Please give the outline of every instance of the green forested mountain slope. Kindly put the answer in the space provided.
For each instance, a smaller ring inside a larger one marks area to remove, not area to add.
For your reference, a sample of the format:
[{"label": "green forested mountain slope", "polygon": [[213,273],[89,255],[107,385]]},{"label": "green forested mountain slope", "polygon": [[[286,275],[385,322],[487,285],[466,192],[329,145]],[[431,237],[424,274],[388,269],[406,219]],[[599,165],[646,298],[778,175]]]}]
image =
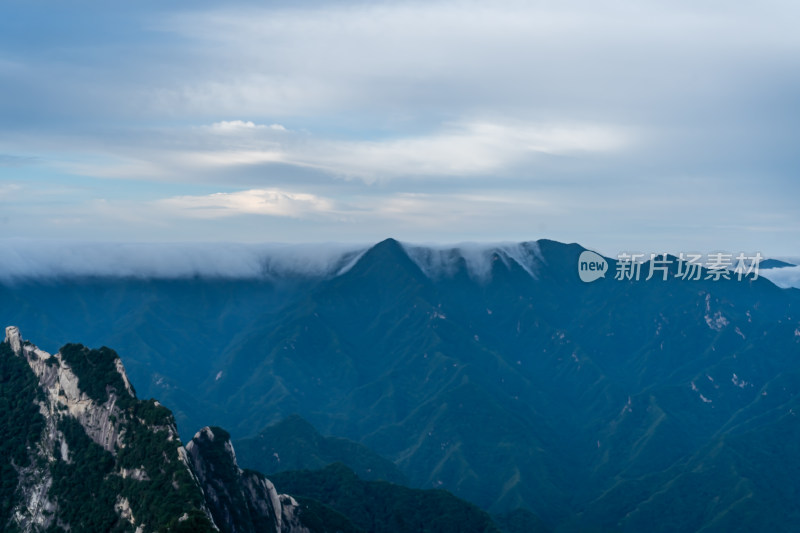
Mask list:
[{"label": "green forested mountain slope", "polygon": [[363,481],[342,463],[334,463],[321,470],[313,471],[296,471],[280,473],[273,476],[277,488],[283,491],[291,489],[294,494],[314,499],[348,516],[355,524],[368,533],[394,533],[418,531],[435,531],[443,533],[500,533],[488,514],[473,505],[456,498],[446,491],[436,490],[415,490],[382,481]]},{"label": "green forested mountain slope", "polygon": [[3,455],[3,503],[0,525],[4,530],[39,531],[156,531],[164,529],[179,531],[211,531],[216,529],[208,516],[202,490],[181,457],[182,449],[171,413],[157,402],[138,400],[115,352],[106,348],[91,350],[76,344],[65,345],[56,355],[51,355],[22,340],[17,328],[9,327],[0,348],[2,375],[0,390],[4,409],[0,426],[8,453]]},{"label": "green forested mountain slope", "polygon": [[380,456],[368,448],[347,439],[323,436],[310,424],[299,416],[295,414],[259,432],[256,436],[235,441],[238,463],[244,467],[259,471],[268,475],[287,470],[318,470],[330,464],[339,462],[347,465],[361,478],[367,480],[384,480],[402,485],[408,482],[394,463]]}]

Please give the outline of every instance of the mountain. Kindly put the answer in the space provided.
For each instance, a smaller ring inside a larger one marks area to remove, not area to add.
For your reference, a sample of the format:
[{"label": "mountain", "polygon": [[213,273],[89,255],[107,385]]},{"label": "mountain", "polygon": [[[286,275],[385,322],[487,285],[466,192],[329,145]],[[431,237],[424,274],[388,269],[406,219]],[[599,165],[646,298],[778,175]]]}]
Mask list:
[{"label": "mountain", "polygon": [[[232,371],[211,384],[212,398],[244,417],[239,429],[255,424],[260,412],[299,412],[325,433],[349,437],[394,460],[416,487],[444,487],[497,513],[525,506],[551,526],[576,531],[591,526],[635,530],[661,516],[688,487],[696,491],[693,501],[703,501],[700,490],[721,491],[713,475],[696,482],[682,483],[688,465],[715,464],[737,456],[731,449],[734,435],[750,425],[754,439],[769,417],[779,417],[784,405],[766,411],[763,393],[798,370],[797,292],[780,290],[765,279],[682,281],[672,275],[665,281],[637,282],[608,279],[586,285],[575,276],[581,246],[544,241],[525,247],[536,260],[521,263],[502,250],[490,251],[485,278],[476,277],[465,258],[457,256],[438,276],[422,269],[399,242],[388,240],[370,249],[351,270],[318,286],[230,352],[224,366]],[[757,524],[760,516],[747,510],[743,494],[720,502],[699,524],[727,524],[730,516]],[[792,485],[780,485],[755,494],[754,498],[790,507]],[[745,468],[745,458],[727,467]],[[745,476],[739,472],[732,477],[740,484]],[[686,511],[679,516],[693,526]]]},{"label": "mountain", "polygon": [[[170,411],[155,400],[139,401],[117,354],[109,348],[90,349],[78,344],[66,344],[54,356],[23,340],[17,327],[7,327],[5,340],[0,345],[0,450],[3,454],[0,519],[4,531],[137,531],[256,533],[361,533],[367,531],[405,531],[407,526],[434,533],[453,531],[498,532],[488,514],[445,491],[420,491],[384,482],[363,481],[339,462],[321,471],[283,472],[280,483],[304,488],[303,495],[279,494],[272,482],[259,472],[240,468],[229,433],[220,427],[204,427],[183,447]],[[261,434],[258,442],[265,445],[267,434],[276,438],[280,447],[291,435],[308,436],[322,451],[356,457],[398,476],[394,466],[353,442],[322,437],[300,417],[293,417]],[[310,491],[309,478],[326,480],[324,493]],[[310,463],[321,460],[317,455],[306,461],[298,453],[296,461]]]},{"label": "mountain", "polygon": [[[260,473],[239,468],[229,434],[220,427],[205,427],[197,433],[185,448],[187,460],[204,493],[208,507],[215,523],[225,525],[222,529],[233,532],[247,533],[276,532],[342,531],[354,529],[347,521],[330,513],[324,514],[319,524],[309,525],[304,517],[307,506],[302,506],[290,495],[278,494],[273,484]],[[331,528],[331,517],[335,518],[337,524]]]},{"label": "mountain", "polygon": [[436,531],[444,533],[500,533],[487,513],[472,505],[456,498],[448,492],[439,490],[416,490],[381,481],[363,481],[342,463],[334,463],[321,470],[313,471],[285,472],[273,476],[278,487],[322,503],[349,516],[356,525],[367,532],[391,532]]},{"label": "mountain", "polygon": [[759,268],[764,270],[780,268],[794,267],[798,266],[791,263],[775,259],[767,259],[759,262]]},{"label": "mountain", "polygon": [[346,464],[359,478],[367,480],[383,480],[402,485],[408,482],[394,463],[380,456],[368,448],[347,439],[322,436],[313,426],[298,415],[291,415],[280,422],[266,428],[253,437],[235,441],[238,463],[243,466],[270,475],[281,471],[298,470],[317,470],[334,463]]},{"label": "mountain", "polygon": [[78,338],[115,346],[149,394],[174,400],[178,419],[226,427],[238,443],[296,412],[326,436],[345,437],[391,460],[415,488],[443,488],[515,523],[540,523],[556,531],[732,531],[792,531],[797,520],[795,473],[800,469],[794,423],[800,391],[800,290],[778,288],[765,278],[719,279],[682,280],[672,263],[665,279],[615,280],[618,263],[608,258],[608,276],[583,284],[576,273],[583,246],[547,241],[479,247],[418,247],[387,240],[370,248],[346,269],[296,282],[280,279],[222,280],[201,278],[173,280],[77,279],[31,280],[0,286],[0,315],[10,321],[19,318],[56,343]]},{"label": "mountain", "polygon": [[214,361],[236,337],[237,333],[258,329],[260,317],[265,313],[277,312],[312,283],[307,278],[288,277],[248,279],[200,278],[159,279],[96,277],[23,278],[0,283],[0,315],[6,324],[14,324],[37,340],[39,345],[52,353],[74,339],[81,339],[85,345],[122,347],[126,368],[143,397],[156,397],[172,407],[179,427],[187,428],[186,439],[192,438],[194,428],[205,426],[212,420],[224,426],[223,411],[197,393],[206,378],[219,372]]},{"label": "mountain", "polygon": [[5,340],[0,346],[0,441],[2,448],[2,487],[0,519],[4,531],[138,531],[310,532],[301,519],[303,510],[292,497],[278,494],[273,485],[260,474],[239,470],[228,435],[220,429],[203,428],[185,448],[181,444],[171,412],[155,400],[139,401],[117,354],[106,347],[95,351],[76,344],[67,344],[54,356],[23,340],[17,327],[7,327]]}]

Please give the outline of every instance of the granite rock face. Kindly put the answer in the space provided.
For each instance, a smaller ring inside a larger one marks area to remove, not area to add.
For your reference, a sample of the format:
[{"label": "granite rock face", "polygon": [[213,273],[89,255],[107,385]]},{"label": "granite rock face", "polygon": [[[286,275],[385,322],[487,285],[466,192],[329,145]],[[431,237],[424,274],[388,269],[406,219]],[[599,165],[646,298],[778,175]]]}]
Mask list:
[{"label": "granite rock face", "polygon": [[207,503],[216,523],[226,525],[226,530],[232,533],[251,533],[263,531],[275,532],[308,533],[309,529],[303,526],[298,518],[298,503],[289,495],[278,494],[273,484],[261,474],[254,471],[246,471],[239,468],[229,434],[221,428],[204,427],[185,445],[189,462],[205,491]]},{"label": "granite rock face", "polygon": [[139,401],[117,354],[106,348],[94,351],[79,345],[67,345],[53,355],[24,340],[17,327],[9,326],[0,350],[4,366],[12,365],[26,382],[7,385],[22,387],[35,403],[30,422],[43,429],[17,448],[15,457],[5,458],[4,472],[16,477],[13,506],[0,517],[2,530],[43,531],[53,528],[69,531],[106,530],[143,532],[163,530],[176,531],[270,532],[307,533],[311,531],[301,523],[299,506],[291,496],[278,494],[271,482],[259,473],[239,469],[228,433],[219,428],[203,428],[186,447],[182,446],[171,412],[154,400]]}]

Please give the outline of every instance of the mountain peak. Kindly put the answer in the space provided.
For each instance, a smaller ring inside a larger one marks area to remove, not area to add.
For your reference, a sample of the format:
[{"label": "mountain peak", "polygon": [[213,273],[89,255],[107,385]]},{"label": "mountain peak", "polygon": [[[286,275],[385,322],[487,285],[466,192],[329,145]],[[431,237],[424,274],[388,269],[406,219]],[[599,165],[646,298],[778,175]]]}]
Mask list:
[{"label": "mountain peak", "polygon": [[[155,530],[181,520],[181,516],[192,517],[193,531],[210,531],[214,529],[208,517],[201,487],[191,483],[192,475],[180,458],[181,445],[171,412],[153,400],[137,400],[116,352],[107,348],[92,350],[78,344],[69,344],[53,355],[22,339],[18,327],[6,327],[6,341],[0,347],[1,362],[9,388],[0,394],[24,397],[19,403],[34,407],[32,411],[23,413],[26,422],[3,420],[3,441],[7,443],[1,455],[10,462],[2,465],[5,485],[15,486],[14,495],[0,510],[0,527],[10,524],[22,530],[41,529],[64,525],[71,530]],[[17,427],[26,427],[24,438],[11,438],[6,432]],[[149,502],[143,494],[159,492],[158,503]],[[81,512],[91,498],[92,513]],[[5,406],[10,398],[2,398]]]},{"label": "mountain peak", "polygon": [[406,278],[411,277],[421,282],[425,277],[419,267],[409,256],[401,243],[393,238],[388,238],[371,247],[360,257],[356,263],[345,275],[352,277],[368,276],[377,278],[384,284],[390,279]]},{"label": "mountain peak", "polygon": [[799,266],[792,263],[775,259],[765,259],[759,263],[759,268],[763,270],[776,269],[792,267]]},{"label": "mountain peak", "polygon": [[407,255],[401,243],[393,238],[388,238],[379,242],[367,251],[366,254],[379,254],[389,256],[393,256],[398,255],[403,256]]},{"label": "mountain peak", "polygon": [[22,342],[21,339],[21,335],[18,327],[14,326],[8,326],[5,330],[5,341],[11,346],[12,350],[16,355],[20,355]]},{"label": "mountain peak", "polygon": [[207,502],[215,523],[224,531],[250,532],[261,531],[281,532],[286,531],[309,531],[299,520],[299,503],[289,495],[279,494],[272,483],[258,472],[243,470],[239,467],[229,433],[222,428],[205,426],[185,447],[187,460],[206,492],[213,495]]}]

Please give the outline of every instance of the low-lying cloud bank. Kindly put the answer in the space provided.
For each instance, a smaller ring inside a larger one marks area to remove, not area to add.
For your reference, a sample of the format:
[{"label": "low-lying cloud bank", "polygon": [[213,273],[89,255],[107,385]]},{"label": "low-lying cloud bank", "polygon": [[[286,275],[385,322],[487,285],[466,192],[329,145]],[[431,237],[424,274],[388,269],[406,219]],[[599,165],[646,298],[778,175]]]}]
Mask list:
[{"label": "low-lying cloud bank", "polygon": [[[344,244],[255,244],[220,243],[48,243],[37,241],[11,240],[0,243],[3,249],[0,259],[0,282],[13,282],[17,280],[89,277],[175,279],[196,277],[240,279],[274,279],[292,277],[331,277],[348,271],[372,245]],[[540,263],[537,243],[465,243],[453,245],[423,245],[404,243],[403,247],[415,263],[430,277],[436,279],[453,275],[463,263],[472,279],[483,281],[491,278],[492,263],[496,258],[508,265],[516,263],[535,277]]]},{"label": "low-lying cloud bank", "polygon": [[761,270],[760,275],[768,279],[781,288],[790,288],[788,287],[800,288],[800,266],[796,266],[792,267],[789,267]]},{"label": "low-lying cloud bank", "polygon": [[[347,272],[373,244],[351,244],[329,243],[320,244],[158,243],[76,243],[15,240],[0,241],[0,284],[24,280],[97,277],[103,278],[176,279],[195,277],[237,279],[324,278]],[[441,245],[402,243],[405,251],[427,276],[437,279],[454,275],[463,264],[472,278],[479,281],[490,280],[493,262],[499,260],[508,266],[514,262],[535,278],[542,267],[541,253],[536,242],[517,243],[468,243]],[[800,287],[800,266],[761,270],[759,274],[782,288]]]},{"label": "low-lying cloud bank", "polygon": [[528,272],[531,276],[536,277],[541,264],[541,255],[537,242],[525,242],[523,243],[506,243],[492,244],[464,243],[456,245],[424,245],[404,244],[405,251],[427,276],[436,279],[454,275],[463,263],[472,278],[481,281],[485,281],[491,278],[491,271],[495,257],[507,266],[514,262]]},{"label": "low-lying cloud bank", "polygon": [[37,278],[98,277],[124,277],[170,279],[196,277],[259,279],[291,275],[310,276],[323,276],[334,275],[350,267],[368,247],[367,245],[323,244],[301,244],[293,245],[269,244],[201,243],[160,244],[150,243],[47,243],[27,241],[2,242],[3,252],[0,256],[0,280],[7,281]]}]

